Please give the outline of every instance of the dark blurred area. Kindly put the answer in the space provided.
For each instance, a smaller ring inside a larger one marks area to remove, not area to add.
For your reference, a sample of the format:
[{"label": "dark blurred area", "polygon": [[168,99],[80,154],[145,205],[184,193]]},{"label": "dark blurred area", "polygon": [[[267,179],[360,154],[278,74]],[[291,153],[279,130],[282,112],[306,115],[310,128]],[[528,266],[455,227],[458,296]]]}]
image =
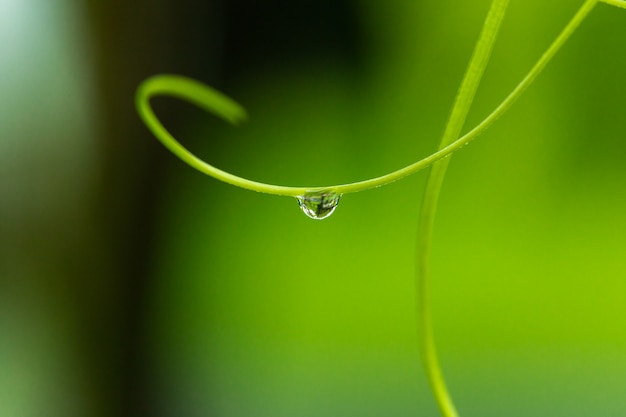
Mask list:
[{"label": "dark blurred area", "polygon": [[[350,1],[262,2],[251,0],[195,2],[166,0],[131,2],[115,0],[109,2],[89,1],[84,9],[89,33],[93,40],[95,83],[100,100],[99,115],[103,128],[98,134],[101,165],[97,180],[93,220],[104,241],[98,259],[106,264],[85,283],[84,277],[75,276],[77,288],[85,286],[85,294],[77,293],[79,324],[80,351],[85,354],[85,369],[91,369],[95,410],[105,410],[102,415],[148,416],[158,414],[150,405],[150,396],[146,389],[147,368],[144,335],[146,290],[150,287],[152,243],[155,237],[155,209],[162,197],[159,191],[172,158],[157,146],[137,117],[132,96],[139,83],[150,75],[160,72],[178,73],[209,81],[220,88],[228,89],[230,80],[242,76],[250,68],[286,64],[313,55],[348,61],[355,66],[358,62],[359,30],[354,5]],[[173,127],[187,120],[175,105],[161,110]],[[101,287],[108,296],[99,291],[93,292],[94,286]]]},{"label": "dark blurred area", "polygon": [[[0,42],[5,53],[2,59],[2,117],[10,120],[2,128],[3,153],[1,194],[0,275],[0,330],[6,350],[0,350],[0,367],[8,380],[23,374],[39,382],[39,388],[18,385],[15,400],[7,397],[0,415],[155,416],[145,382],[150,375],[145,349],[146,298],[152,276],[151,266],[156,232],[155,212],[162,198],[163,178],[174,163],[148,132],[134,109],[134,91],[142,80],[156,73],[178,73],[204,80],[227,90],[230,80],[247,73],[249,68],[293,62],[313,53],[358,64],[359,30],[354,8],[350,1],[271,2],[245,1],[73,1],[5,0],[0,8],[5,24]],[[187,120],[178,105],[160,107],[160,113],[174,128]],[[45,369],[50,361],[57,364],[49,370],[23,365],[9,353],[13,348],[22,351],[26,361],[37,357]],[[66,79],[59,80],[59,74],[70,71]],[[16,78],[11,86],[6,73]]]}]

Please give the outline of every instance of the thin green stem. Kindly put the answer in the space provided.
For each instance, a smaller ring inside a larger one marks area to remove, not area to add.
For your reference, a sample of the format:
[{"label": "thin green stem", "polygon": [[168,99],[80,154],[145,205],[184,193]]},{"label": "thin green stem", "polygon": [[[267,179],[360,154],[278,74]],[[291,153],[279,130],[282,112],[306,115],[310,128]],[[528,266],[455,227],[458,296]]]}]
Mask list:
[{"label": "thin green stem", "polygon": [[150,99],[157,96],[169,96],[188,101],[209,112],[235,125],[239,125],[247,119],[246,110],[236,102],[210,87],[191,79],[176,75],[163,74],[151,77],[143,82],[139,87],[136,96],[136,105],[139,113],[145,123],[155,136],[173,153],[189,165],[201,172],[220,180],[245,189],[271,194],[287,196],[301,196],[308,192],[327,190],[342,194],[360,191],[378,187],[393,182],[427,167],[434,162],[443,158],[461,148],[475,136],[483,132],[479,129],[471,135],[467,135],[449,146],[434,153],[410,165],[386,175],[354,183],[328,186],[290,187],[257,182],[240,177],[219,169],[197,157],[179,143],[167,130],[161,123],[150,106]]},{"label": "thin green stem", "polygon": [[[447,167],[451,159],[433,163],[427,182],[418,222],[417,265],[416,269],[417,283],[418,318],[420,326],[420,340],[422,357],[428,378],[442,415],[446,417],[457,417],[458,415],[447,389],[439,363],[434,338],[431,313],[430,286],[430,278],[431,274],[430,259],[436,209]],[[484,25],[482,32],[460,88],[447,125],[440,143],[440,149],[449,145],[460,133],[487,61],[507,4],[507,0],[494,0]],[[501,104],[480,124],[469,133],[483,130],[510,106],[532,82],[589,13],[598,0],[587,0],[565,28],[527,75]]]},{"label": "thin green stem", "polygon": [[[305,186],[293,187],[268,184],[246,179],[219,169],[198,158],[178,142],[162,125],[150,106],[150,98],[162,95],[189,101],[235,125],[245,121],[247,117],[245,110],[234,101],[210,87],[188,78],[174,75],[157,75],[146,80],[139,86],[136,96],[136,104],[139,114],[153,134],[172,152],[189,165],[203,173],[236,186],[254,191],[285,196],[300,196],[308,192],[331,190],[340,194],[352,193],[382,186],[398,180],[426,168],[458,150],[482,133],[504,113],[536,78],[554,55],[571,35],[593,7],[599,0],[588,0],[530,71],[507,97],[480,123],[469,132],[430,155],[412,164],[385,175],[353,183],[324,186]],[[624,2],[620,0],[601,0],[608,3],[622,8]]]},{"label": "thin green stem", "polygon": [[[442,415],[446,417],[457,417],[458,414],[447,389],[439,363],[435,346],[431,315],[429,281],[430,283],[430,255],[435,213],[441,187],[450,158],[433,164],[429,174],[418,223],[417,264],[416,272],[417,282],[417,305],[420,341],[422,358],[430,385]],[[440,143],[440,149],[454,141],[459,136],[489,58],[508,4],[508,0],[493,0],[478,41],[455,100],[447,125]]]}]

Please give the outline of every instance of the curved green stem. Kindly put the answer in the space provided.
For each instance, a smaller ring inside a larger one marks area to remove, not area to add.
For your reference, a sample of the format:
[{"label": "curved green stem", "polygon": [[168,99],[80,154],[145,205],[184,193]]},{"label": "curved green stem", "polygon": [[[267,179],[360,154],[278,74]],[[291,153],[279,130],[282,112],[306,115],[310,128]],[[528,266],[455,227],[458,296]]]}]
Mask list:
[{"label": "curved green stem", "polygon": [[253,191],[286,196],[301,196],[309,192],[328,190],[341,194],[355,192],[378,187],[393,182],[427,167],[434,162],[443,158],[459,149],[484,130],[488,125],[484,125],[482,129],[478,129],[446,147],[410,165],[386,175],[362,181],[347,184],[327,186],[290,187],[257,182],[240,177],[219,169],[197,157],[179,143],[167,130],[161,123],[150,106],[150,99],[160,95],[173,97],[188,101],[236,126],[247,119],[246,110],[236,102],[210,87],[191,79],[182,76],[165,74],[151,77],[146,80],[139,86],[136,96],[136,105],[139,113],[145,123],[155,136],[173,153],[189,165],[203,173],[230,184]]},{"label": "curved green stem", "polygon": [[[352,183],[326,186],[308,186],[292,187],[268,184],[246,179],[219,169],[198,158],[178,142],[162,125],[150,106],[149,100],[153,97],[161,95],[169,96],[189,101],[233,124],[239,124],[247,119],[246,111],[234,101],[210,87],[188,78],[174,75],[157,75],[146,80],[139,86],[136,96],[136,104],[139,114],[153,134],[169,149],[182,160],[199,171],[218,179],[236,186],[254,191],[285,196],[301,196],[308,192],[328,190],[341,194],[352,193],[382,186],[418,172],[458,150],[482,133],[505,112],[535,79],[558,50],[574,31],[598,0],[588,0],[530,71],[500,105],[481,122],[469,132],[430,155],[412,164],[388,174],[370,179]],[[624,7],[622,0],[601,0],[609,4]]]},{"label": "curved green stem", "polygon": [[[429,283],[430,269],[429,261],[436,208],[441,187],[450,159],[434,163],[430,171],[418,223],[417,264],[417,304],[420,341],[422,358],[430,385],[442,415],[446,417],[457,417],[458,415],[446,386],[437,356],[432,326]],[[459,136],[479,83],[487,64],[509,0],[493,0],[471,59],[461,84],[440,144],[440,148],[445,147]]]},{"label": "curved green stem", "polygon": [[[430,257],[436,209],[442,185],[450,159],[433,163],[427,182],[418,222],[417,261],[416,275],[417,283],[418,316],[420,327],[420,340],[422,357],[428,378],[442,415],[446,417],[457,417],[458,415],[447,389],[440,366],[434,340],[430,303]],[[439,148],[444,148],[458,136],[464,122],[488,58],[507,4],[507,0],[494,0],[484,25],[482,32],[460,88]],[[534,66],[529,73],[502,103],[478,126],[472,130],[470,134],[490,124],[514,102],[532,82],[589,13],[598,0],[587,0],[566,27]]]}]

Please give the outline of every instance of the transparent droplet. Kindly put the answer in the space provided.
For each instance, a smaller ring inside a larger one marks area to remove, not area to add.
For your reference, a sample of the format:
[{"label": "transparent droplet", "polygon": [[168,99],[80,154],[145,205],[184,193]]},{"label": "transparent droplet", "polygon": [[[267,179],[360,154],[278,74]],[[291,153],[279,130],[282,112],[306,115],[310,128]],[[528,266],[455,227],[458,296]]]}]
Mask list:
[{"label": "transparent droplet", "polygon": [[320,220],[327,218],[334,212],[341,198],[341,194],[330,192],[317,192],[313,193],[308,193],[303,196],[298,196],[297,199],[299,205],[303,212],[311,219]]}]

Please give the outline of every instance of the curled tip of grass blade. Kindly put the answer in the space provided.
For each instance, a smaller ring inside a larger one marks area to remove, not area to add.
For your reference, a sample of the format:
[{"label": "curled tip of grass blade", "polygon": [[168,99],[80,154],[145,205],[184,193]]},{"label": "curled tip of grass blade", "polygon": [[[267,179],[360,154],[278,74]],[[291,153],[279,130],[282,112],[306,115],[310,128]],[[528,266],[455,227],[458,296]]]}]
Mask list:
[{"label": "curled tip of grass blade", "polygon": [[[230,184],[256,191],[260,191],[274,194],[291,195],[292,188],[265,184],[239,177],[217,168],[198,158],[178,142],[161,123],[150,106],[149,100],[156,96],[169,96],[190,102],[224,120],[234,125],[239,125],[247,120],[247,113],[243,107],[228,97],[214,89],[192,79],[175,75],[159,75],[149,78],[139,85],[136,95],[136,105],[140,116],[151,131],[169,150],[189,165],[201,172]],[[295,189],[303,193],[302,189]]]},{"label": "curled tip of grass blade", "polygon": [[141,100],[148,99],[152,96],[161,95],[167,95],[189,101],[208,112],[212,113],[235,125],[239,125],[247,120],[248,116],[246,110],[240,105],[233,100],[216,90],[189,78],[176,75],[158,75],[147,79],[140,85],[137,95]]}]

